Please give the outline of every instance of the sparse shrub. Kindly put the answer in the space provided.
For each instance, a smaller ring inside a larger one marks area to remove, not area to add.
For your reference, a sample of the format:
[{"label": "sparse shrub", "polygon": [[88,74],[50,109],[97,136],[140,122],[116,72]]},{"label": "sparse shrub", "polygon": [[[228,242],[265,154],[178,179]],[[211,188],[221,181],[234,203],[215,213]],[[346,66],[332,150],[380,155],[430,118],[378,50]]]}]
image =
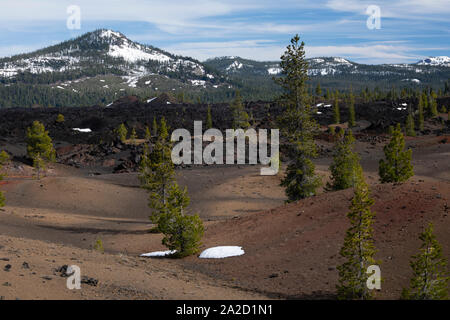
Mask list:
[{"label": "sparse shrub", "polygon": [[26,137],[27,141],[27,154],[29,158],[33,160],[33,166],[37,172],[37,178],[40,179],[41,170],[45,170],[47,162],[53,162],[55,159],[55,152],[52,141],[48,134],[48,131],[46,131],[44,125],[38,121],[34,121],[31,127],[27,129]]},{"label": "sparse shrub", "polygon": [[61,123],[65,122],[65,118],[64,115],[60,114],[58,114],[56,120],[57,123]]},{"label": "sparse shrub", "polygon": [[445,300],[448,296],[448,285],[450,279],[446,259],[442,257],[442,248],[433,233],[433,225],[430,223],[426,229],[419,237],[422,242],[420,253],[412,257],[410,265],[413,271],[413,276],[410,282],[410,287],[407,289],[403,289],[402,296],[403,299],[414,300]]},{"label": "sparse shrub", "polygon": [[441,106],[441,108],[440,112],[443,113],[447,113],[447,109],[446,106],[442,105],[444,106]]},{"label": "sparse shrub", "polygon": [[336,133],[336,131],[334,126],[330,126],[329,128],[329,132],[333,137]]},{"label": "sparse shrub", "polygon": [[384,148],[385,159],[380,160],[379,165],[379,174],[381,183],[396,182],[394,183],[404,182],[414,175],[413,168],[411,163],[412,155],[412,149],[405,150],[405,143],[400,124],[397,124],[396,128],[393,131],[390,141]]},{"label": "sparse shrub", "polygon": [[95,242],[93,246],[93,249],[102,253],[104,253],[104,248],[102,240],[99,237]]}]

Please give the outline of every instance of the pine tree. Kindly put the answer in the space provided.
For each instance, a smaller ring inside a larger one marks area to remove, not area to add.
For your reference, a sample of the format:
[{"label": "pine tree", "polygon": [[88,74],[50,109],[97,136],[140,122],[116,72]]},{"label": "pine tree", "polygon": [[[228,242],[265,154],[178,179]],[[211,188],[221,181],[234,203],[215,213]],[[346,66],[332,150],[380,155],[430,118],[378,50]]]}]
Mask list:
[{"label": "pine tree", "polygon": [[157,136],[158,134],[158,127],[157,122],[155,116],[153,119],[152,130],[153,136]]},{"label": "pine tree", "polygon": [[116,130],[116,132],[117,136],[122,143],[126,141],[128,133],[128,131],[126,127],[122,122]]},{"label": "pine tree", "polygon": [[207,111],[206,126],[207,129],[211,129],[213,126],[212,122],[211,107],[208,105]]},{"label": "pine tree", "polygon": [[411,163],[412,155],[412,149],[405,150],[405,143],[400,124],[397,124],[397,126],[392,133],[390,141],[384,148],[385,159],[380,160],[379,165],[379,174],[381,183],[397,182],[404,182],[414,175],[413,168]]},{"label": "pine tree", "polygon": [[153,223],[157,224],[159,219],[159,214],[165,206],[167,202],[168,192],[169,187],[173,184],[175,177],[174,166],[171,157],[171,143],[168,136],[168,132],[165,120],[162,117],[159,129],[159,135],[151,153],[149,152],[147,144],[144,146],[144,150],[140,164],[140,173],[139,177],[142,188],[146,189],[149,193],[149,207],[153,209],[151,218],[150,218]]},{"label": "pine tree", "polygon": [[137,136],[135,128],[133,128],[131,133],[130,138],[131,141],[134,145],[136,142]]},{"label": "pine tree", "polygon": [[248,122],[249,118],[249,117],[243,106],[242,99],[239,91],[236,91],[234,101],[231,103],[230,108],[232,112],[233,120],[233,129],[246,129],[250,127],[250,123]]},{"label": "pine tree", "polygon": [[330,165],[331,181],[327,185],[327,189],[332,190],[340,190],[349,188],[354,186],[359,182],[354,180],[359,178],[357,171],[360,165],[359,163],[360,159],[359,155],[353,151],[355,142],[355,138],[354,138],[351,130],[348,130],[347,134],[339,133],[334,152],[332,165]]},{"label": "pine tree", "polygon": [[413,276],[410,282],[410,288],[402,290],[402,299],[419,300],[444,300],[448,298],[449,282],[450,279],[446,260],[442,256],[442,249],[433,232],[433,226],[431,222],[424,232],[419,237],[422,242],[420,253],[412,257],[412,260],[410,264],[413,271]]},{"label": "pine tree", "polygon": [[39,181],[41,170],[45,170],[47,162],[51,162],[55,160],[55,151],[53,147],[52,140],[49,136],[43,124],[38,121],[34,121],[31,127],[27,129],[26,137],[27,143],[27,155],[33,162],[33,166],[37,172],[37,177]]},{"label": "pine tree", "polygon": [[322,91],[321,87],[320,82],[317,84],[316,91],[315,89],[316,96],[320,96],[322,95]]},{"label": "pine tree", "polygon": [[367,287],[368,274],[366,273],[368,266],[376,264],[374,257],[375,251],[372,226],[375,216],[370,207],[374,204],[374,200],[370,196],[369,188],[367,184],[364,180],[362,168],[359,166],[356,172],[358,178],[354,180],[359,182],[354,186],[354,195],[347,216],[349,218],[351,226],[346,233],[343,246],[340,251],[340,255],[346,260],[342,265],[338,266],[339,276],[339,283],[337,287],[339,299],[368,299],[372,298],[372,293]]},{"label": "pine tree", "polygon": [[339,124],[340,122],[340,118],[339,101],[339,97],[338,92],[337,90],[334,98],[333,111],[333,120],[335,124]]},{"label": "pine tree", "polygon": [[355,98],[352,91],[350,91],[349,98],[349,121],[348,123],[350,128],[354,127],[356,124],[355,105]]},{"label": "pine tree", "polygon": [[418,111],[419,115],[418,116],[418,123],[419,131],[423,131],[424,129],[424,106],[423,99],[419,98]]},{"label": "pine tree", "polygon": [[[6,163],[9,159],[9,155],[4,151],[0,152],[0,181],[3,180],[4,176],[5,176],[1,171],[2,168]],[[0,208],[4,206],[5,204],[5,200],[6,200],[2,192],[0,190]]]},{"label": "pine tree", "polygon": [[434,117],[438,115],[438,111],[437,102],[436,98],[434,96],[430,96],[430,113],[432,117]]},{"label": "pine tree", "polygon": [[151,134],[150,130],[148,126],[146,126],[145,133],[145,139],[148,143],[150,141],[152,137]]},{"label": "pine tree", "polygon": [[201,241],[204,231],[203,223],[198,215],[185,215],[185,209],[189,203],[189,199],[186,188],[182,191],[176,182],[168,189],[168,195],[167,202],[163,210],[161,210],[158,224],[158,228],[164,235],[162,242],[170,250],[176,250],[175,256],[182,257],[194,254],[198,252]]},{"label": "pine tree", "polygon": [[409,113],[406,120],[406,135],[408,136],[412,136],[412,137],[416,136],[416,133],[414,127],[414,119],[411,113]]},{"label": "pine tree", "polygon": [[314,136],[319,127],[312,117],[312,111],[309,104],[310,99],[307,92],[308,68],[308,63],[305,58],[304,42],[299,43],[300,39],[298,35],[296,35],[281,58],[281,65],[283,77],[274,78],[275,82],[281,86],[284,92],[279,99],[279,103],[284,106],[284,111],[278,122],[283,135],[291,145],[291,153],[294,159],[288,166],[286,171],[286,175],[282,181],[281,185],[285,187],[288,201],[294,201],[314,195],[317,189],[321,184],[321,180],[315,173],[315,167],[311,159],[317,156],[316,146],[314,140]]}]

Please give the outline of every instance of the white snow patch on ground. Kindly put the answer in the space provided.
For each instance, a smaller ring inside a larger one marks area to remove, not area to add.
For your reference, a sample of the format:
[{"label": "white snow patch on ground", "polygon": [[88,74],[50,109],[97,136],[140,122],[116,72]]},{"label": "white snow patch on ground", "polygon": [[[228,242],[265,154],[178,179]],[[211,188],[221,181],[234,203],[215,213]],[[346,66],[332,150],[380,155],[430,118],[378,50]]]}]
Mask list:
[{"label": "white snow patch on ground", "polygon": [[152,97],[154,98],[147,99],[147,101],[145,102],[149,103],[157,98],[158,97]]},{"label": "white snow patch on ground", "polygon": [[91,133],[92,131],[91,129],[87,128],[82,129],[80,128],[73,128],[74,131],[76,131],[84,133]]},{"label": "white snow patch on ground", "polygon": [[205,250],[200,254],[199,258],[214,259],[218,259],[230,257],[243,255],[245,253],[241,246],[219,246],[215,247],[209,248]]},{"label": "white snow patch on ground", "polygon": [[175,252],[176,254],[176,250],[169,250],[165,251],[158,251],[142,254],[139,256],[144,257],[162,257],[174,254]]}]

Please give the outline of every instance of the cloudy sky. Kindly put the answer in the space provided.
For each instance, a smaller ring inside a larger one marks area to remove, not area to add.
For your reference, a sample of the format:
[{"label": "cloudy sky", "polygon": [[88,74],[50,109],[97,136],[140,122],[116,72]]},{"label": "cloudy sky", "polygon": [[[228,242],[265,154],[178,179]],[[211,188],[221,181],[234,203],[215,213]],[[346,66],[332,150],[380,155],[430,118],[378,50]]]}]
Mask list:
[{"label": "cloudy sky", "polygon": [[[414,62],[427,56],[450,55],[450,0],[381,0],[375,1],[341,0],[212,0],[55,0],[0,0],[0,57],[27,52],[62,41],[99,28],[107,28],[122,32],[130,39],[162,48],[170,52],[194,57],[202,61],[210,57],[231,55],[260,60],[278,60],[292,36],[297,33],[305,40],[307,56],[340,56],[362,63],[385,63]],[[67,28],[68,8],[73,5],[79,6],[81,13],[81,29],[71,29]],[[367,21],[370,17],[366,9],[372,5],[379,6],[381,15],[381,29],[368,28]]]}]

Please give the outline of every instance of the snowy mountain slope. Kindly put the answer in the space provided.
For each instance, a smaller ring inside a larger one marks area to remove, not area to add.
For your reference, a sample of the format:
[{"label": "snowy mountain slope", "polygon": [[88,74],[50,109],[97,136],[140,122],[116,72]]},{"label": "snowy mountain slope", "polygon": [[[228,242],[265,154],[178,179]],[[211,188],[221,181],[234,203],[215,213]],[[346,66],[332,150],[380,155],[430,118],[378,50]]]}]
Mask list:
[{"label": "snowy mountain slope", "polygon": [[220,79],[219,75],[192,58],[176,56],[156,48],[131,41],[122,34],[111,30],[101,29],[83,35],[75,39],[53,46],[27,54],[0,59],[0,78],[8,79],[17,78],[21,81],[24,76],[29,74],[57,80],[61,80],[77,78],[105,73],[115,74],[121,76],[128,81],[130,77],[134,79],[158,74],[175,78],[185,83],[191,83],[191,80],[203,80],[207,84],[217,84]]},{"label": "snowy mountain slope", "polygon": [[432,57],[425,59],[422,60],[417,63],[417,65],[439,66],[450,67],[450,57],[446,56],[440,56],[436,57]]}]

